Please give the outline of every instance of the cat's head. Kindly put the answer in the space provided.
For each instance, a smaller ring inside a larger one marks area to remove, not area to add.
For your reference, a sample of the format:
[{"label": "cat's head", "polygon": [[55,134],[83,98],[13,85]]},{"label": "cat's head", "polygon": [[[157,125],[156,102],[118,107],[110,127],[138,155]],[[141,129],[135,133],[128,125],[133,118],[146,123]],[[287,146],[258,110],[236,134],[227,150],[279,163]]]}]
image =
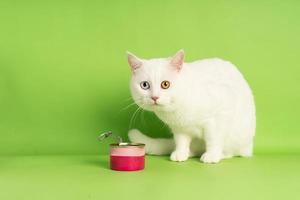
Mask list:
[{"label": "cat's head", "polygon": [[146,110],[153,111],[173,111],[176,101],[175,96],[178,85],[177,82],[183,67],[184,61],[184,51],[180,49],[175,56],[169,58],[149,59],[142,59],[128,52],[128,62],[131,68],[132,74],[130,85],[131,93],[135,103],[141,107]]}]

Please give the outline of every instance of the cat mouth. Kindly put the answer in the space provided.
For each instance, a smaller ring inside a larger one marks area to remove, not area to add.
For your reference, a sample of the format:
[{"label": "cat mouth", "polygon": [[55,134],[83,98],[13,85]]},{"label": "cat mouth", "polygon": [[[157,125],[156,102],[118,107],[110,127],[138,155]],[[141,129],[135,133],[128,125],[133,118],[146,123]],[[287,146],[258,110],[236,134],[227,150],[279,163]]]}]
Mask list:
[{"label": "cat mouth", "polygon": [[162,105],[160,104],[156,101],[155,101],[151,104],[155,106]]},{"label": "cat mouth", "polygon": [[160,104],[156,102],[155,101],[152,105],[151,103],[152,106],[157,107],[162,107],[163,105],[164,104]]}]

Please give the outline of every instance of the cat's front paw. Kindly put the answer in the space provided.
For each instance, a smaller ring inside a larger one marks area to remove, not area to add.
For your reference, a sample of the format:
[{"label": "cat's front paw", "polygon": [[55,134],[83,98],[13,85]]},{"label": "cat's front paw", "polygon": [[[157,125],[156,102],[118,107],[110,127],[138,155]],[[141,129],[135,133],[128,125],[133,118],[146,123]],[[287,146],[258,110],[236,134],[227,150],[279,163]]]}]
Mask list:
[{"label": "cat's front paw", "polygon": [[189,152],[187,151],[176,151],[176,150],[171,154],[170,158],[173,162],[174,161],[180,162],[185,161],[187,160],[189,156]]},{"label": "cat's front paw", "polygon": [[201,156],[200,160],[204,163],[218,163],[222,158],[222,157],[221,153],[215,152],[206,152]]}]

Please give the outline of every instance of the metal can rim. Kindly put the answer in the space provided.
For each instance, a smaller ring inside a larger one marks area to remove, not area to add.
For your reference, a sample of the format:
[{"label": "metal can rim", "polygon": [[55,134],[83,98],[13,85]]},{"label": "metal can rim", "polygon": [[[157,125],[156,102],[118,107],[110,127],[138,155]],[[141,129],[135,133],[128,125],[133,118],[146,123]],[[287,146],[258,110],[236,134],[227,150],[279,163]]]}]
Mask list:
[{"label": "metal can rim", "polygon": [[142,143],[122,143],[121,145],[118,143],[114,143],[109,145],[112,147],[122,147],[120,148],[124,147],[122,148],[131,147],[143,147],[146,145]]}]

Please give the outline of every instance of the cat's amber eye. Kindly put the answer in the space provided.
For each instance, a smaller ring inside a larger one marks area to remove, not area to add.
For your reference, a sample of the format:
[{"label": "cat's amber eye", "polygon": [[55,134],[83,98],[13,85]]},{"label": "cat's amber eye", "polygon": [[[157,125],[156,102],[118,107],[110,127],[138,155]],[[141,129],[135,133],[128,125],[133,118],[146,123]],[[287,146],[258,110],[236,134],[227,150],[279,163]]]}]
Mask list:
[{"label": "cat's amber eye", "polygon": [[161,88],[164,89],[168,89],[170,86],[170,82],[168,81],[162,81],[161,84]]},{"label": "cat's amber eye", "polygon": [[145,81],[143,81],[140,83],[140,87],[145,90],[149,89],[150,87],[150,86],[149,82]]}]

